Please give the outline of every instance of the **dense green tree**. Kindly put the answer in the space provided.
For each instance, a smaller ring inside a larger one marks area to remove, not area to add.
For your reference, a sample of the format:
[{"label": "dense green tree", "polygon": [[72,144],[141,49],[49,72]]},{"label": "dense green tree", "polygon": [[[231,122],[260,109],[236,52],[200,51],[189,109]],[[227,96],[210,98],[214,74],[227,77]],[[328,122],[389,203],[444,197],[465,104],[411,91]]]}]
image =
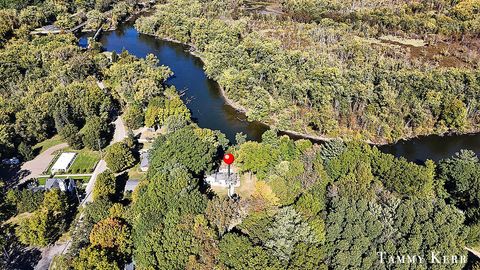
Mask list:
[{"label": "dense green tree", "polygon": [[169,132],[174,132],[183,128],[186,126],[187,126],[188,122],[186,118],[184,116],[180,115],[172,115],[168,117],[165,122],[165,127],[168,133]]},{"label": "dense green tree", "polygon": [[106,149],[106,153],[104,158],[108,166],[112,171],[117,173],[129,168],[134,165],[135,161],[135,157],[134,157],[131,149],[127,146],[125,142],[118,142],[113,144]]},{"label": "dense green tree", "polygon": [[81,132],[82,136],[82,140],[85,147],[95,150],[99,150],[105,147],[108,142],[108,138],[110,134],[110,128],[106,119],[96,116],[88,119],[85,125],[80,132]]},{"label": "dense green tree", "polygon": [[28,161],[34,158],[34,154],[31,146],[30,146],[23,142],[21,142],[18,147],[18,152],[22,157],[25,161]]},{"label": "dense green tree", "polygon": [[42,204],[44,197],[44,192],[36,192],[28,189],[24,189],[20,191],[18,190],[10,189],[6,194],[6,201],[10,204],[15,206],[17,213],[32,212],[38,209]]},{"label": "dense green tree", "polygon": [[475,152],[462,150],[454,156],[440,162],[439,169],[439,177],[445,184],[445,188],[448,192],[453,203],[465,211],[468,221],[473,222],[477,221],[480,217],[480,162]]},{"label": "dense green tree", "polygon": [[183,169],[177,167],[169,172],[162,169],[153,169],[156,173],[150,176],[147,184],[142,186],[138,190],[137,198],[132,209],[134,218],[133,224],[134,261],[139,268],[184,269],[189,257],[198,254],[199,248],[193,230],[194,221],[193,216],[204,211],[206,206],[206,198],[199,192],[194,179]]},{"label": "dense green tree", "polygon": [[332,159],[340,155],[344,151],[346,147],[345,143],[340,140],[332,140],[326,142],[321,145],[320,158],[325,162],[327,162]]},{"label": "dense green tree", "polygon": [[138,59],[122,53],[118,61],[114,62],[110,68],[106,72],[107,77],[106,84],[115,90],[125,103],[135,103],[145,105],[154,97],[159,96],[163,93],[163,85],[167,78],[173,74],[168,67],[162,66],[158,66],[158,59],[153,55],[149,55],[144,59]]},{"label": "dense green tree", "polygon": [[214,159],[217,153],[217,149],[213,142],[207,140],[207,138],[201,138],[195,129],[191,127],[186,127],[179,130],[157,138],[153,145],[151,163],[150,167],[157,169],[167,166],[182,166],[194,173],[198,174],[202,172],[212,170]]},{"label": "dense green tree", "polygon": [[101,173],[97,176],[97,180],[95,181],[95,185],[93,189],[93,199],[95,200],[100,199],[106,197],[110,198],[114,196],[116,193],[116,178],[112,171],[107,170],[107,171]]},{"label": "dense green tree", "polygon": [[60,134],[62,137],[69,145],[71,147],[74,149],[81,149],[83,146],[82,137],[79,131],[78,127],[73,124],[67,124],[60,130]]},{"label": "dense green tree", "polygon": [[285,269],[285,266],[275,257],[269,255],[265,250],[258,246],[253,246],[246,236],[240,236],[234,233],[229,233],[224,236],[220,242],[219,246],[220,250],[220,254],[219,258],[221,263],[225,265],[229,269]]},{"label": "dense green tree", "polygon": [[112,207],[113,203],[109,198],[105,197],[101,197],[86,205],[84,209],[85,219],[89,221],[92,225],[98,222],[103,219],[107,218],[109,215],[109,209]]},{"label": "dense green tree", "polygon": [[275,147],[269,144],[262,144],[255,142],[250,141],[241,145],[237,155],[237,161],[242,171],[251,171],[257,174],[257,176],[261,179],[265,178],[270,169],[272,169],[275,163],[278,159],[279,152]]},{"label": "dense green tree", "polygon": [[130,227],[119,219],[115,218],[107,218],[102,220],[95,224],[89,236],[90,242],[93,246],[97,246],[101,248],[108,249],[112,249],[121,254],[127,256],[130,254],[131,250]]},{"label": "dense green tree", "polygon": [[144,113],[141,106],[137,104],[133,104],[129,106],[128,106],[123,116],[123,118],[127,127],[133,130],[136,129],[143,127],[144,123]]},{"label": "dense green tree", "polygon": [[58,238],[65,229],[65,219],[69,206],[65,195],[58,189],[52,189],[45,194],[41,207],[37,210],[33,212],[31,216],[22,218],[16,230],[16,235],[22,243],[33,246],[42,247],[46,246]]},{"label": "dense green tree", "polygon": [[287,264],[292,259],[291,257],[297,244],[302,243],[306,244],[308,246],[314,246],[319,243],[319,241],[307,223],[303,222],[301,216],[297,213],[293,207],[283,207],[274,218],[272,225],[269,229],[269,237],[265,244],[266,247],[270,249],[273,255],[279,259],[282,263]]},{"label": "dense green tree", "polygon": [[145,113],[145,124],[150,127],[158,127],[166,124],[169,118],[176,115],[175,121],[181,121],[186,122],[190,120],[190,112],[186,106],[182,101],[178,95],[176,95],[170,98],[166,98],[157,97],[151,100],[150,101]]},{"label": "dense green tree", "polygon": [[80,251],[79,257],[75,258],[73,264],[73,268],[76,270],[99,269],[106,269],[119,270],[121,269],[118,263],[110,256],[106,250],[93,247],[88,248]]}]

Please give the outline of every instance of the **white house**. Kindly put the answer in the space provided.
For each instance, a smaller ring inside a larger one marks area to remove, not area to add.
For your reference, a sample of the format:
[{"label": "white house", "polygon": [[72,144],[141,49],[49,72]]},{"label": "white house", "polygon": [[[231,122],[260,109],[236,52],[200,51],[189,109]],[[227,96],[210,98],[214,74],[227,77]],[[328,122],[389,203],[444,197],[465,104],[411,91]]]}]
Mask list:
[{"label": "white house", "polygon": [[211,185],[212,186],[224,187],[228,187],[232,186],[235,187],[239,187],[240,185],[240,181],[239,176],[236,172],[231,172],[229,176],[228,171],[226,167],[222,166],[223,167],[220,167],[218,171],[213,173],[213,174],[205,176],[205,182]]},{"label": "white house", "polygon": [[70,152],[65,152],[67,153],[62,153],[59,158],[58,158],[54,164],[51,169],[51,173],[55,174],[61,172],[59,173],[68,171],[69,168],[73,162],[76,156],[76,153]]}]

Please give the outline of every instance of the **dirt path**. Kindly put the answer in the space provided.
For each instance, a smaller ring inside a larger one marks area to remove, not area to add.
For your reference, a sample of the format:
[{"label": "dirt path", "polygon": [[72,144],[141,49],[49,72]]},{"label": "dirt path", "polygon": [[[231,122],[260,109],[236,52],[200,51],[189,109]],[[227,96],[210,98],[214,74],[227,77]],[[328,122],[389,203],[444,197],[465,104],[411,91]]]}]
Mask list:
[{"label": "dirt path", "polygon": [[57,255],[62,253],[65,249],[67,249],[70,244],[69,240],[68,242],[56,244],[52,246],[45,248],[42,252],[42,256],[40,260],[37,264],[34,269],[37,270],[44,270],[49,269],[49,267],[53,259],[53,257]]},{"label": "dirt path", "polygon": [[36,178],[41,175],[48,167],[51,162],[55,156],[55,152],[64,148],[68,147],[68,143],[61,143],[63,144],[56,145],[48,149],[34,158],[33,160],[26,162],[22,165],[19,174],[23,175],[22,176],[19,182],[22,183],[30,179]]}]

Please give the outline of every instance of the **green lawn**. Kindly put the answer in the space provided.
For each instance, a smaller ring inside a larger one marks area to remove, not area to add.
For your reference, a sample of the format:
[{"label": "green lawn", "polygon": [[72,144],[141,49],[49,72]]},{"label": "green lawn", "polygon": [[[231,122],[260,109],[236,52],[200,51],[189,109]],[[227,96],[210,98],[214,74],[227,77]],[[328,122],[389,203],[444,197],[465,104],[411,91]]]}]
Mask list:
[{"label": "green lawn", "polygon": [[128,173],[129,179],[135,179],[142,180],[146,173],[141,171],[140,169],[140,165],[138,162],[134,167],[130,169]]},{"label": "green lawn", "polygon": [[78,150],[74,150],[67,148],[58,152],[57,155],[51,163],[47,171],[50,172],[51,167],[63,152],[76,152],[77,154],[73,163],[70,167],[68,171],[64,173],[58,173],[61,174],[88,174],[92,173],[96,164],[100,159],[100,153],[98,152],[86,149]]},{"label": "green lawn", "polygon": [[63,142],[62,138],[58,135],[57,135],[53,137],[37,144],[33,147],[34,152],[35,151],[38,151],[38,153],[41,153],[53,146],[63,143]]},{"label": "green lawn", "polygon": [[100,159],[100,154],[97,152],[85,149],[82,150],[78,151],[74,151],[78,154],[77,155],[74,161],[74,162],[69,169],[68,173],[73,174],[79,174],[92,173],[96,164]]}]

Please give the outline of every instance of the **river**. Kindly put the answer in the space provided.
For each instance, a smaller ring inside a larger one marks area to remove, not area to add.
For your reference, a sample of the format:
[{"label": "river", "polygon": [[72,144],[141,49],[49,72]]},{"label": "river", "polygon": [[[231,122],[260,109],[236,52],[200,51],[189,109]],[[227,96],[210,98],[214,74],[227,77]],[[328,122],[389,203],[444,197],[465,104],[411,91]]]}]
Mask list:
[{"label": "river", "polygon": [[[190,54],[188,46],[168,41],[161,40],[151,36],[138,33],[130,21],[120,25],[117,30],[103,33],[99,41],[103,44],[105,50],[121,53],[123,49],[138,57],[144,57],[149,54],[154,54],[159,60],[160,64],[170,67],[174,74],[166,83],[174,86],[180,91],[185,91],[182,98],[192,113],[193,120],[201,127],[223,132],[231,142],[234,142],[236,133],[243,132],[249,140],[260,140],[262,133],[269,128],[260,122],[246,122],[246,116],[227,104],[221,95],[219,85],[205,75],[202,60]],[[436,161],[449,157],[461,149],[469,149],[480,153],[480,134],[470,135],[440,136],[433,135],[396,143],[379,147],[383,152],[390,153],[398,157],[402,156],[411,161],[420,163],[428,159]],[[81,36],[80,41],[80,46],[85,47],[87,43],[87,37],[93,35],[89,33]]]}]

